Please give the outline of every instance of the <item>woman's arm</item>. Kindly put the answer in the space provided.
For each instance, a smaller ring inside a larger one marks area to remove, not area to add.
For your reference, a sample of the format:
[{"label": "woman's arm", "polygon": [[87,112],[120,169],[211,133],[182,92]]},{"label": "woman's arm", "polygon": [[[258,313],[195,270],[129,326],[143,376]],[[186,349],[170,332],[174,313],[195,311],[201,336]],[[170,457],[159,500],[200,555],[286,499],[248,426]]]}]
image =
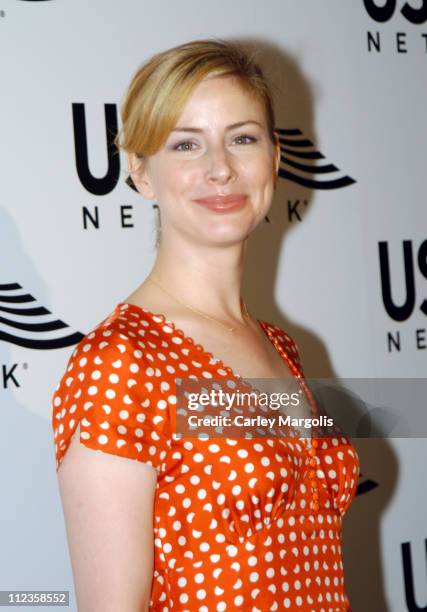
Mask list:
[{"label": "woman's arm", "polygon": [[148,464],[87,448],[79,442],[79,426],[58,470],[58,480],[66,527],[78,608],[78,612],[145,612],[149,607],[153,570],[153,504],[158,470]]}]

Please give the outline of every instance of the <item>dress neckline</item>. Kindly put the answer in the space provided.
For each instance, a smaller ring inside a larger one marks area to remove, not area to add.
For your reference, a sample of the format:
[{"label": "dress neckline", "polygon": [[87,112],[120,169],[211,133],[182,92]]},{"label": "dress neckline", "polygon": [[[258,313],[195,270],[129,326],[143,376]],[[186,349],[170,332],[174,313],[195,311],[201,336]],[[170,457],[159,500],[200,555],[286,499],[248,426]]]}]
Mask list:
[{"label": "dress neckline", "polygon": [[[115,309],[119,311],[124,308],[133,310],[144,313],[157,323],[168,326],[174,334],[178,335],[183,341],[193,346],[210,360],[214,361],[216,365],[227,372],[231,378],[235,378],[246,384],[251,390],[259,392],[255,387],[239,374],[230,366],[226,365],[221,358],[216,358],[211,352],[206,350],[202,344],[196,342],[192,337],[187,334],[172,321],[167,319],[163,313],[155,313],[139,305],[129,302],[119,302]],[[267,327],[268,323],[266,321],[256,318],[257,322],[270,341],[274,346],[281,357],[283,362],[287,365],[292,376],[297,379],[298,383],[302,388],[311,406],[315,405],[314,399],[304,380],[304,378],[300,373],[290,357],[280,344],[275,336]],[[298,435],[299,431],[289,425],[289,429]],[[303,438],[310,440],[313,436],[311,435]]]}]

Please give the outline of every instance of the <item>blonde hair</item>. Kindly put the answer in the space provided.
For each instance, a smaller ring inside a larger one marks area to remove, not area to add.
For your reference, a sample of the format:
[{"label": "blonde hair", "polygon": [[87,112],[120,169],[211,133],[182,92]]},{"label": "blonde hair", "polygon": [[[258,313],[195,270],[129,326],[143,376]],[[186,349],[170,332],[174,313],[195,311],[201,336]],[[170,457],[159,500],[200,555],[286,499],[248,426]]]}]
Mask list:
[{"label": "blonde hair", "polygon": [[[218,77],[233,76],[238,78],[243,87],[260,101],[264,108],[269,138],[275,144],[275,120],[272,96],[270,86],[260,67],[255,60],[255,51],[248,53],[237,43],[215,38],[187,42],[154,55],[141,65],[133,77],[126,93],[121,108],[122,129],[113,140],[116,146],[142,159],[158,152],[175,126],[187,100],[196,86],[206,77]],[[135,190],[132,178],[128,177],[126,182]]]}]

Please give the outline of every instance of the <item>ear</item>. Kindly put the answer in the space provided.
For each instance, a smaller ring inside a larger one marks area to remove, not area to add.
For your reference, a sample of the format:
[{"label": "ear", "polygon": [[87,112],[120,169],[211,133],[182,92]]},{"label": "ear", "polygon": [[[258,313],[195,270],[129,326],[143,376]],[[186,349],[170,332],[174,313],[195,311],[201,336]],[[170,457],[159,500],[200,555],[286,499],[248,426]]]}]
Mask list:
[{"label": "ear", "polygon": [[278,180],[278,175],[279,167],[281,159],[281,153],[280,144],[277,133],[274,131],[274,138],[275,142],[273,145],[273,161],[272,170],[274,189],[276,189]]},{"label": "ear", "polygon": [[275,175],[277,176],[280,164],[281,158],[281,151],[279,139],[278,135],[275,131],[274,136],[275,134]]},{"label": "ear", "polygon": [[146,159],[139,157],[134,153],[128,153],[127,158],[128,170],[134,184],[138,191],[142,194],[145,199],[151,200],[155,200],[156,197],[148,169],[148,163]]}]

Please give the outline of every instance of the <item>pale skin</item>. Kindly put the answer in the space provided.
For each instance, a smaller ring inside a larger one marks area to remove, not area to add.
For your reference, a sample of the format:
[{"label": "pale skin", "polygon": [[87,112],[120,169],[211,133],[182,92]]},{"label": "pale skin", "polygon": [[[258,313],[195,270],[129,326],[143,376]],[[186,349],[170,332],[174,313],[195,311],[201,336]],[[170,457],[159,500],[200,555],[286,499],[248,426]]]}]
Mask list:
[{"label": "pale skin", "polygon": [[[255,319],[245,320],[240,306],[241,284],[246,239],[263,220],[271,205],[280,159],[280,146],[270,140],[263,106],[232,77],[204,79],[192,92],[177,123],[177,128],[190,127],[199,131],[172,131],[159,151],[141,162],[133,155],[128,155],[128,164],[134,183],[145,199],[157,201],[160,209],[162,226],[161,242],[152,271],[140,286],[125,300],[156,313],[160,313],[240,375],[260,378],[291,377],[288,368]],[[153,505],[157,471],[147,464],[91,450],[80,444],[76,433],[58,471],[61,498],[63,506],[79,612],[140,612],[148,609],[153,573]],[[229,193],[247,194],[246,205],[239,210],[223,213],[208,210],[193,201],[198,198]],[[215,321],[207,320],[177,302],[148,280],[151,274],[179,300],[237,329],[232,333]]]},{"label": "pale skin", "polygon": [[[276,350],[253,317],[246,323],[240,307],[241,285],[246,239],[263,220],[271,205],[280,159],[280,145],[270,140],[263,105],[246,91],[234,77],[205,79],[193,92],[175,128],[189,127],[196,128],[201,132],[172,131],[161,151],[141,162],[133,155],[128,156],[129,169],[135,185],[146,199],[156,201],[160,209],[162,238],[153,268],[146,280],[125,300],[164,315],[216,357],[244,377],[284,377],[290,375]],[[247,205],[238,211],[222,214],[206,210],[193,200],[217,193],[244,193],[248,195]],[[232,335],[226,328],[195,313],[174,300],[149,281],[150,275],[181,301],[237,329]],[[244,122],[240,127],[228,127]]]}]

